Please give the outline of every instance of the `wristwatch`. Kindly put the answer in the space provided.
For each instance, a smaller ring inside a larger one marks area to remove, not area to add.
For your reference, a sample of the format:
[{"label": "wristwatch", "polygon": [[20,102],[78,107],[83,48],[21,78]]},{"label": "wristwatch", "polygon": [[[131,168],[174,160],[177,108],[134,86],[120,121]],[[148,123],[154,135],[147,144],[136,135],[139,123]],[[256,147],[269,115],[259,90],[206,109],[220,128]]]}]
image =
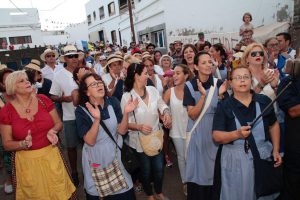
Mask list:
[{"label": "wristwatch", "polygon": [[257,85],[258,88],[262,90],[264,90],[262,89],[266,86],[264,85],[259,82]]}]

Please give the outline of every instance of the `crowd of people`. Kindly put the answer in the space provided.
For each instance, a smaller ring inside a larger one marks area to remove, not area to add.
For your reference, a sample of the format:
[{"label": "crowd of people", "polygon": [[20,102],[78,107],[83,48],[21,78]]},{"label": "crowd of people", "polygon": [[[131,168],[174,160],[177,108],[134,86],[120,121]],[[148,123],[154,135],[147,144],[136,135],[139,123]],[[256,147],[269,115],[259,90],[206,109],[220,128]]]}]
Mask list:
[{"label": "crowd of people", "polygon": [[[17,199],[76,199],[76,187],[83,184],[87,200],[99,199],[132,200],[136,199],[135,192],[144,191],[148,200],[165,200],[169,199],[162,189],[165,167],[172,167],[177,160],[182,184],[182,192],[186,195],[188,200],[240,200],[269,199],[296,200],[300,199],[300,153],[299,149],[300,141],[299,131],[300,107],[299,85],[300,81],[300,61],[291,45],[291,35],[285,32],[267,39],[264,44],[255,42],[253,37],[252,15],[246,12],[243,18],[244,23],[240,29],[241,40],[232,50],[219,43],[213,44],[205,40],[204,33],[199,33],[199,41],[195,44],[184,44],[178,40],[170,44],[169,52],[165,54],[157,50],[154,44],[150,43],[142,48],[134,42],[130,42],[130,48],[107,45],[94,51],[81,51],[72,45],[64,46],[62,54],[51,48],[46,49],[40,56],[41,61],[34,59],[22,70],[14,71],[1,64],[0,73],[0,126],[3,160],[8,177],[4,189],[6,193],[14,193]],[[78,148],[82,148],[81,162],[84,180],[80,184],[77,162]],[[128,168],[128,157],[124,157],[124,148],[133,153],[131,159],[137,159],[136,166]],[[178,159],[172,160],[169,151],[172,142]],[[267,180],[267,184],[262,184],[264,174],[271,174],[275,181]],[[68,163],[64,157],[61,146],[66,147]],[[261,166],[262,161],[267,161],[272,165]],[[270,173],[281,170],[280,175]],[[277,180],[281,183],[275,186]]]}]

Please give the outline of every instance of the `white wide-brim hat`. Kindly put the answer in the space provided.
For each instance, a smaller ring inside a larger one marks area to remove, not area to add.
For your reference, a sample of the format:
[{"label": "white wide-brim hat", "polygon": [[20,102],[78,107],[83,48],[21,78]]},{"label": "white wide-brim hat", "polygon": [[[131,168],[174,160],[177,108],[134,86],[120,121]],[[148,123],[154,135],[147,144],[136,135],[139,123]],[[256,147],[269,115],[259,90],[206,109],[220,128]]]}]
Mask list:
[{"label": "white wide-brim hat", "polygon": [[84,53],[82,52],[78,52],[75,46],[73,45],[69,45],[65,46],[63,50],[64,54],[59,57],[59,59],[61,62],[65,62],[65,61],[64,57],[69,55],[73,55],[77,54],[79,55],[78,59],[80,60],[84,58]]},{"label": "white wide-brim hat", "polygon": [[30,63],[23,68],[31,69],[36,71],[41,72],[40,63],[40,61],[35,59],[32,59]]},{"label": "white wide-brim hat", "polygon": [[46,49],[40,56],[41,60],[45,62],[45,58],[47,54],[52,53],[54,53],[55,57],[55,59],[57,59],[59,55],[57,51],[55,50],[50,49]]}]

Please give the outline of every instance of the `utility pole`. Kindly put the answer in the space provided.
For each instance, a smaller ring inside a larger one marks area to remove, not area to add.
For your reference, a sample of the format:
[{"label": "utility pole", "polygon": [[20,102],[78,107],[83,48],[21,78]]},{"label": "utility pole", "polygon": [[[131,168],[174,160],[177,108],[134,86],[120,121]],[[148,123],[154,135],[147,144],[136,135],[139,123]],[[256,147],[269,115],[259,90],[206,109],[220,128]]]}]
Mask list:
[{"label": "utility pole", "polygon": [[128,4],[128,8],[129,12],[130,23],[132,38],[132,42],[136,42],[135,33],[133,20],[132,9],[132,5],[131,0],[127,0]]}]

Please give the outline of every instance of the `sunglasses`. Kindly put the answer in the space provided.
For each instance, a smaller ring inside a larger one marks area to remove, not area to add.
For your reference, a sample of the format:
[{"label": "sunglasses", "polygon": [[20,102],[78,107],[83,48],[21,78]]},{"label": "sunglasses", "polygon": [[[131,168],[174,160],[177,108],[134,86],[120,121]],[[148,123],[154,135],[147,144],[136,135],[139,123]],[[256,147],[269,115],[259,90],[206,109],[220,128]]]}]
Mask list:
[{"label": "sunglasses", "polygon": [[264,52],[262,51],[254,51],[250,53],[251,57],[256,57],[258,55],[262,57],[264,56]]},{"label": "sunglasses", "polygon": [[65,56],[70,59],[74,58],[78,58],[80,56],[77,54],[74,54],[70,55]]},{"label": "sunglasses", "polygon": [[46,55],[47,58],[53,57],[54,59],[55,55]]}]

